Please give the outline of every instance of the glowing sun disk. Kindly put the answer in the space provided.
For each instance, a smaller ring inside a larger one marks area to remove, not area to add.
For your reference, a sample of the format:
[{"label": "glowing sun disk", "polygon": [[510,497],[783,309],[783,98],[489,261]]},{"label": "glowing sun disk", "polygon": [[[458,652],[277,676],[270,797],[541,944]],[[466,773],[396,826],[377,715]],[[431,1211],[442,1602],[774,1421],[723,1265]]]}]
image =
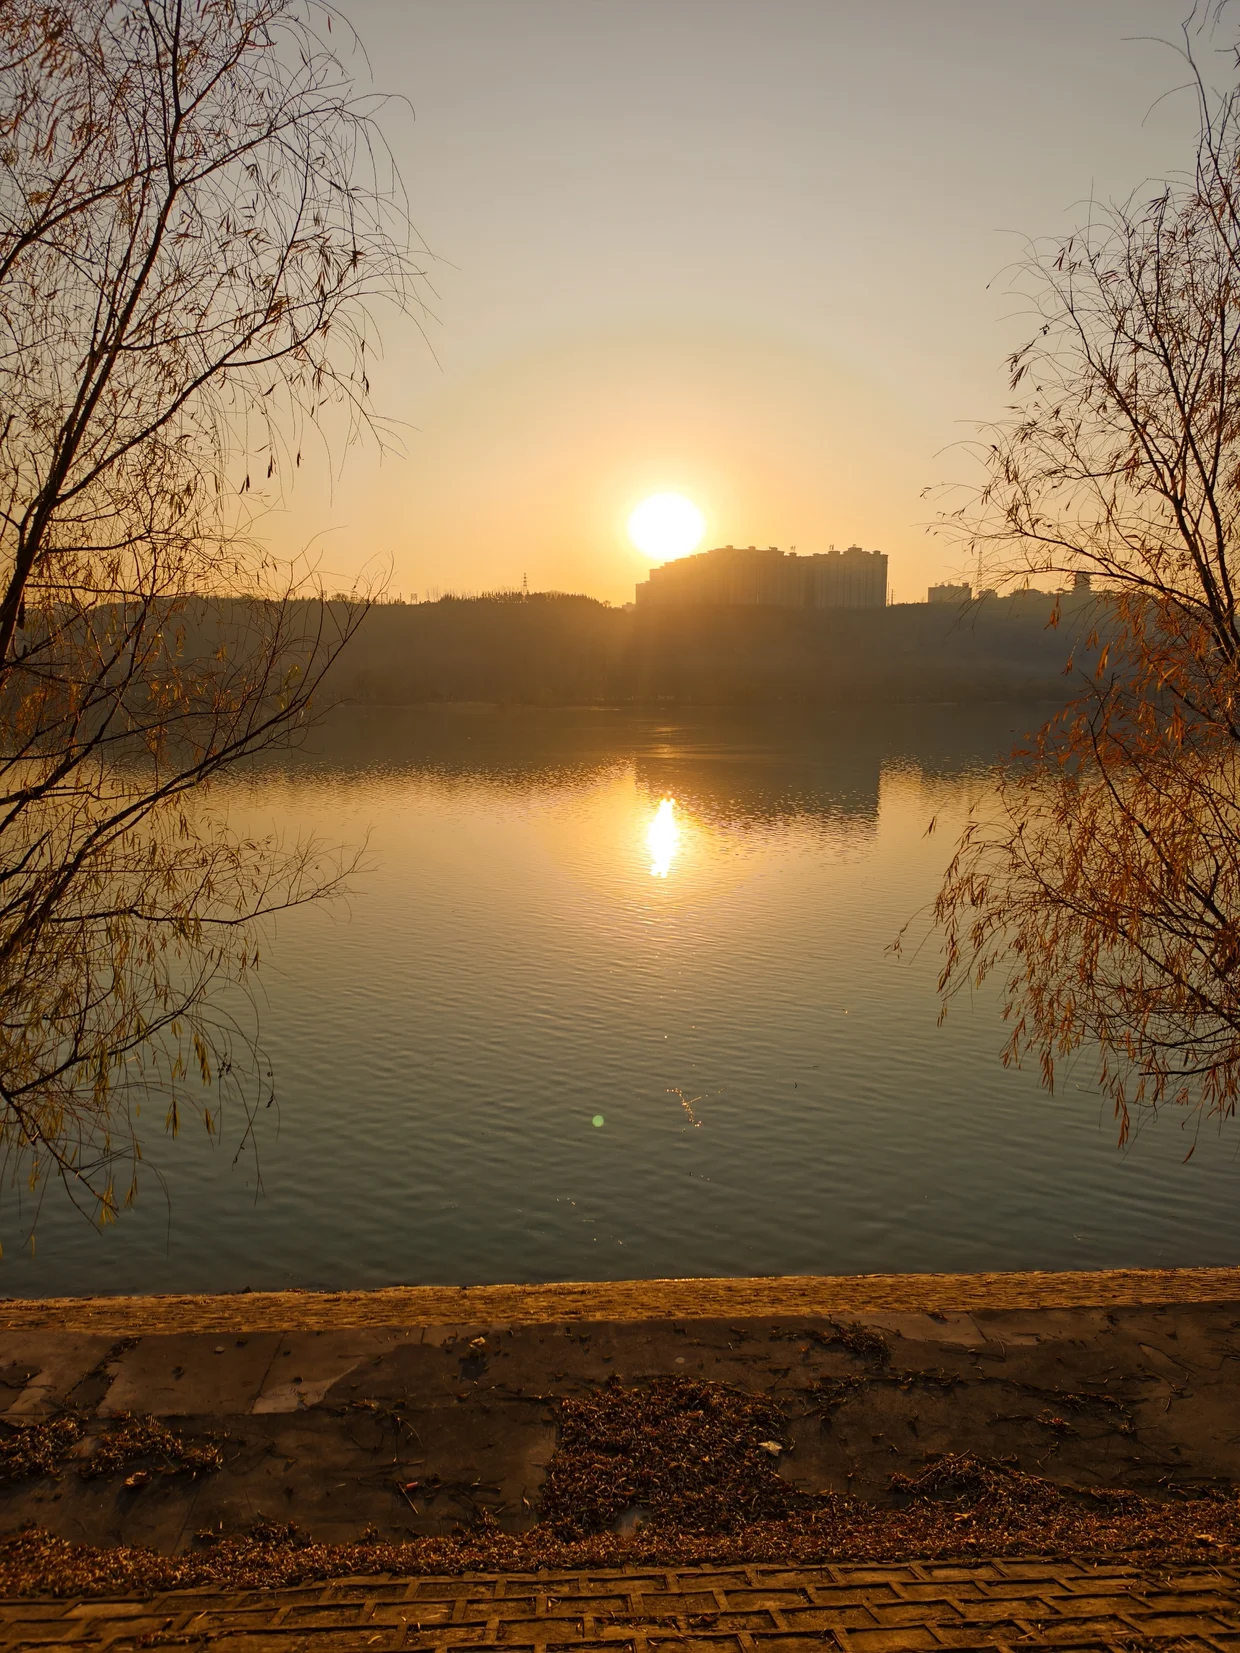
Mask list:
[{"label": "glowing sun disk", "polygon": [[691,500],[677,493],[663,492],[648,497],[635,508],[628,520],[628,534],[634,546],[652,559],[671,560],[690,553],[700,542],[705,531],[705,520],[702,513]]}]

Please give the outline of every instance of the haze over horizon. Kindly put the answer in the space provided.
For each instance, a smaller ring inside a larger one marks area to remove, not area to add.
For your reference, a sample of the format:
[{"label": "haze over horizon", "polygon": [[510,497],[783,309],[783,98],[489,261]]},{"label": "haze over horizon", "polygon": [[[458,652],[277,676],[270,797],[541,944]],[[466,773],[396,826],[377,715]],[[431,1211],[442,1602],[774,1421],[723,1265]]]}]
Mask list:
[{"label": "haze over horizon", "polygon": [[436,293],[423,330],[384,323],[384,357],[372,375],[380,408],[401,423],[405,456],[354,449],[334,482],[322,463],[306,464],[287,506],[259,528],[283,555],[309,547],[335,582],[390,561],[393,593],[531,585],[626,601],[650,565],[624,533],[629,512],[649,494],[672,489],[693,499],[707,519],[703,544],[774,544],[808,553],[854,542],[888,551],[895,599],[923,600],[927,584],[959,573],[958,552],[925,532],[934,508],[921,490],[971,473],[965,454],[946,451],[1006,405],[1003,358],[1028,325],[1004,275],[1029,237],[1062,235],[1084,216],[1086,199],[1125,196],[1189,158],[1196,113],[1174,53],[1185,10],[1169,0],[1097,0],[1009,9],[951,0],[930,11],[905,0],[771,0],[760,9],[739,0],[626,1],[354,0],[343,10],[367,47],[377,87],[400,95],[386,119]]}]

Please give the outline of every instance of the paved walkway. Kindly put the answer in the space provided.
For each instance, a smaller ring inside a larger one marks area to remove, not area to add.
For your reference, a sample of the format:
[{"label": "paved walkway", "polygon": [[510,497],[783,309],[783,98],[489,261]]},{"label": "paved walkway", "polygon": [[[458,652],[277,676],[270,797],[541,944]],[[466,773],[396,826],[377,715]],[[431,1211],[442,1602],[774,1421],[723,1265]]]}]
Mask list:
[{"label": "paved walkway", "polygon": [[280,1653],[411,1648],[436,1653],[556,1649],[556,1653],[656,1653],[819,1653],[832,1647],[862,1653],[898,1653],[904,1649],[966,1648],[1240,1648],[1240,1568],[1180,1568],[1171,1577],[1158,1570],[1064,1562],[1008,1560],[890,1566],[828,1566],[793,1570],[768,1567],[413,1579],[365,1578],[270,1592],[177,1591],[148,1601],[28,1602],[0,1605],[0,1649],[211,1647],[226,1653]]}]

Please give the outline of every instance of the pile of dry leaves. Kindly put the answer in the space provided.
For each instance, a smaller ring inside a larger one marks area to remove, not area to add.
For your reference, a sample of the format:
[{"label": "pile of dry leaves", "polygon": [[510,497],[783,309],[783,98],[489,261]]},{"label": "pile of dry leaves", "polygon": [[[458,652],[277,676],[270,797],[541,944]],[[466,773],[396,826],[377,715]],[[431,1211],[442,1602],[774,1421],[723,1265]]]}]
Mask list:
[{"label": "pile of dry leaves", "polygon": [[[32,1528],[0,1541],[0,1595],[144,1595],[184,1587],[272,1587],[349,1575],[718,1565],[1025,1555],[1118,1556],[1166,1561],[1240,1558],[1240,1501],[1233,1493],[1155,1500],[1133,1494],[1065,1488],[1012,1467],[962,1455],[944,1455],[917,1477],[893,1476],[894,1504],[880,1506],[842,1495],[800,1493],[777,1470],[787,1438],[785,1420],[772,1400],[683,1377],[630,1389],[613,1382],[588,1399],[563,1402],[560,1440],[548,1473],[540,1522],[528,1532],[508,1533],[485,1513],[453,1535],[384,1542],[367,1532],[355,1544],[318,1544],[290,1525],[261,1522],[241,1536],[201,1535],[195,1549],[172,1557],[137,1547],[82,1546]],[[124,1443],[155,1460],[179,1451],[187,1469],[216,1467],[187,1455],[207,1449],[170,1445],[149,1420],[120,1420],[109,1462],[114,1473],[134,1462]],[[11,1458],[43,1474],[45,1438],[10,1436]],[[627,1531],[615,1531],[634,1510],[643,1517]],[[71,1450],[68,1430],[56,1440]]]}]

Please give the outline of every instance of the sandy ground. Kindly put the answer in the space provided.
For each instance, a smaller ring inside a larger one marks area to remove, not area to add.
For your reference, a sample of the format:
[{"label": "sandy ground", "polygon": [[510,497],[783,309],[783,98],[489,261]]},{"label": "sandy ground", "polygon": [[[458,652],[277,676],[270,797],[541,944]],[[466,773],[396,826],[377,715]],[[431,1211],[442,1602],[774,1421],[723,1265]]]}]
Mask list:
[{"label": "sandy ground", "polygon": [[358,1292],[253,1292],[221,1296],[185,1295],[0,1300],[0,1325],[11,1330],[35,1329],[93,1331],[112,1337],[188,1331],[341,1330],[352,1327],[427,1326],[472,1322],[528,1325],[564,1321],[612,1321],[883,1312],[1116,1306],[1240,1301],[1240,1268],[957,1274],[914,1274],[650,1280],[460,1287],[404,1287]]}]

